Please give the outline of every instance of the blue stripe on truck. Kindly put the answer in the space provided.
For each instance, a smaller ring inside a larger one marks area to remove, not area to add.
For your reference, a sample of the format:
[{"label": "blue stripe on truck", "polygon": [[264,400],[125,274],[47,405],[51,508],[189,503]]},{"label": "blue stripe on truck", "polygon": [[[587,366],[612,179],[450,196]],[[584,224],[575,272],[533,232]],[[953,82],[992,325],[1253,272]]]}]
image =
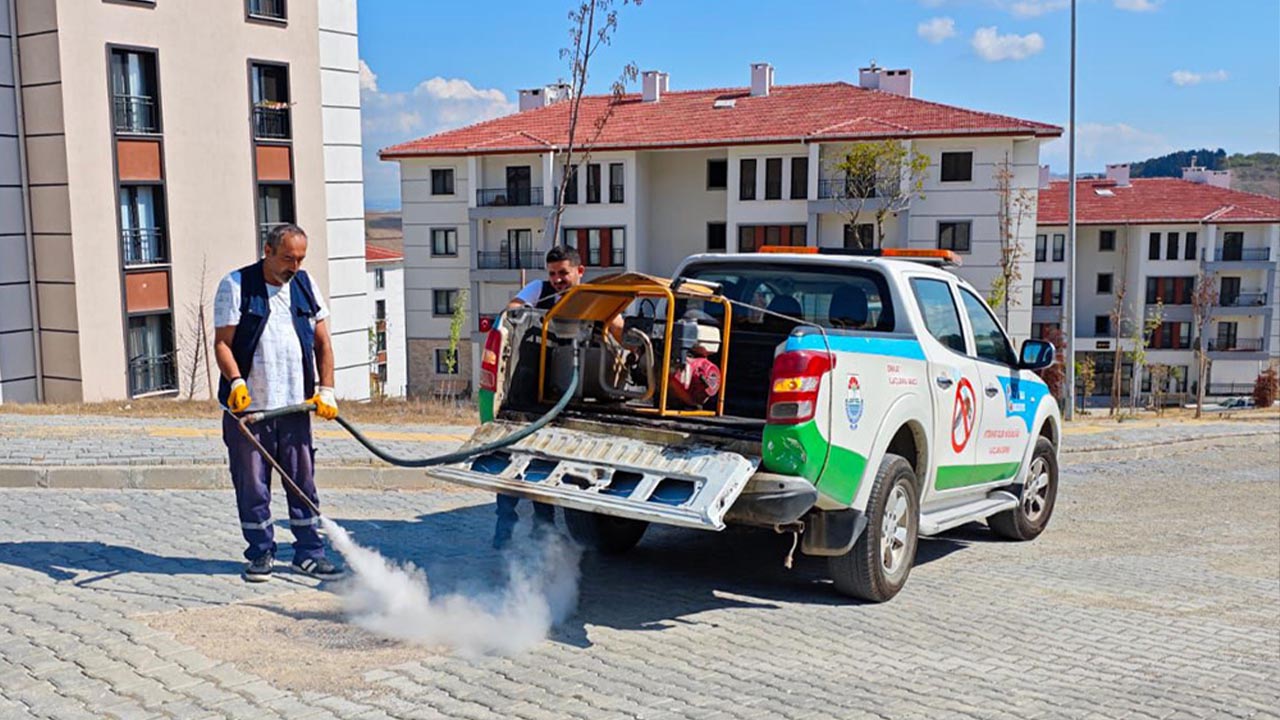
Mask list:
[{"label": "blue stripe on truck", "polygon": [[827,350],[878,355],[925,361],[925,354],[918,340],[911,338],[899,338],[827,334],[825,342],[822,335],[817,333],[807,333],[798,337],[794,336],[789,338],[785,347],[785,351],[800,350]]}]

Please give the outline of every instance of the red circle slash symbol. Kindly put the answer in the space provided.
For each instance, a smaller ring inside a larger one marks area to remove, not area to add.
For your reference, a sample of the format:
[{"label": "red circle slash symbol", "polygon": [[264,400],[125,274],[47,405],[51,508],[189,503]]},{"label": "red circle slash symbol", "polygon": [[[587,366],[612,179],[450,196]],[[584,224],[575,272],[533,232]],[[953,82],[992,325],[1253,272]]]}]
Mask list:
[{"label": "red circle slash symbol", "polygon": [[952,448],[957,454],[964,450],[973,432],[976,408],[976,402],[973,387],[968,379],[962,377],[957,384],[953,414],[951,437]]}]

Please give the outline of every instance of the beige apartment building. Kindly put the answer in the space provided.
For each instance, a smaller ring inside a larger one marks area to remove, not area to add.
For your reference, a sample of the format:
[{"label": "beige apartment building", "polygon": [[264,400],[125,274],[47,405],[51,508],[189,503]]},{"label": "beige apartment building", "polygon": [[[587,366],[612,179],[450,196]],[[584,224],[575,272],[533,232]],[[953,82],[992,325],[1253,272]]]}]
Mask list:
[{"label": "beige apartment building", "polygon": [[368,397],[368,355],[356,10],[356,0],[0,0],[0,314],[0,401],[95,401],[193,391],[203,397],[218,370],[193,365],[200,340],[201,306],[209,342],[213,291],[222,275],[257,258],[265,231],[278,222],[298,222],[311,236],[306,268],[321,285],[332,311],[339,394],[350,399]]}]

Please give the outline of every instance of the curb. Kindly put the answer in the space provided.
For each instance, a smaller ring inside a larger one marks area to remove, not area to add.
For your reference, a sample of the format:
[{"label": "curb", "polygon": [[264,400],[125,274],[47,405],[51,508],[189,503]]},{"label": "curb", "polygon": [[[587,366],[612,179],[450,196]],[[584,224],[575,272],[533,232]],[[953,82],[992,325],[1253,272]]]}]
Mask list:
[{"label": "curb", "polygon": [[[58,466],[0,466],[0,488],[198,490],[232,489],[225,465],[200,465]],[[325,489],[406,490],[458,491],[458,486],[428,477],[422,469],[364,465],[351,466],[321,466],[316,468],[316,485]],[[1255,442],[1257,438],[1276,435],[1272,430],[1266,432],[1221,434],[1171,441],[1065,449],[1060,452],[1065,463],[1141,459],[1174,453],[1191,452],[1225,444],[1234,445],[1240,441]]]}]

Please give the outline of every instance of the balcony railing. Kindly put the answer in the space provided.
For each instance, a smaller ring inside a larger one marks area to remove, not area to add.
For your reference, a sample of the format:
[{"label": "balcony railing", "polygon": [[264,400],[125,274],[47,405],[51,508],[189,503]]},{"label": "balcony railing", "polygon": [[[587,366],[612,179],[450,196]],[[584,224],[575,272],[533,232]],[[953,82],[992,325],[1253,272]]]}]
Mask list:
[{"label": "balcony railing", "polygon": [[1213,396],[1236,395],[1248,395],[1252,394],[1254,387],[1254,383],[1210,383],[1207,388],[1207,395]]},{"label": "balcony railing", "polygon": [[545,253],[540,251],[503,252],[498,251],[478,251],[477,256],[477,269],[528,269],[543,270],[545,266]]},{"label": "balcony railing", "polygon": [[254,106],[253,111],[253,119],[254,135],[256,139],[279,140],[286,140],[291,138],[291,132],[290,113],[288,107]]},{"label": "balcony railing", "polygon": [[875,184],[869,180],[860,181],[850,178],[830,178],[819,180],[818,195],[819,199],[844,198],[875,198],[877,194]]},{"label": "balcony railing", "polygon": [[286,17],[286,0],[248,0],[248,13],[252,16],[269,18],[283,21]]},{"label": "balcony railing", "polygon": [[176,358],[173,352],[162,356],[144,356],[130,359],[128,368],[131,395],[134,396],[167,391],[177,390]]},{"label": "balcony railing", "polygon": [[155,100],[152,96],[128,95],[113,95],[114,124],[116,132],[135,133],[156,133],[158,129]]},{"label": "balcony railing", "polygon": [[622,184],[611,184],[609,187],[609,203],[623,203],[625,198],[624,185]]},{"label": "balcony railing", "polygon": [[1263,342],[1262,338],[1250,338],[1224,339],[1218,338],[1216,339],[1210,339],[1207,344],[1208,351],[1215,352],[1233,351],[1238,352],[1258,352],[1262,350]]},{"label": "balcony railing", "polygon": [[1219,262],[1230,261],[1270,261],[1270,247],[1263,247],[1261,248],[1216,248],[1214,251],[1214,260]]},{"label": "balcony railing", "polygon": [[477,205],[483,207],[508,206],[541,206],[543,202],[542,187],[506,187],[504,188],[486,188],[477,190]]},{"label": "balcony railing", "polygon": [[121,231],[121,238],[123,259],[125,267],[137,265],[168,262],[167,251],[163,231],[157,228],[130,228]]},{"label": "balcony railing", "polygon": [[1240,293],[1235,295],[1223,296],[1219,299],[1218,306],[1223,307],[1248,307],[1265,306],[1267,303],[1267,293]]}]

